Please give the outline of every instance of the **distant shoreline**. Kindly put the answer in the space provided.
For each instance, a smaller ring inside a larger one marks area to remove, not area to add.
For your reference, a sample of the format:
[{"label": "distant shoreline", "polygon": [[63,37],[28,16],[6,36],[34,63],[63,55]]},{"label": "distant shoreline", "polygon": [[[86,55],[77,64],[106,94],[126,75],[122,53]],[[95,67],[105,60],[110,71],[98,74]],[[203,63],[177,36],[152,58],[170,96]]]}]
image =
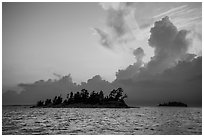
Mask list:
[{"label": "distant shoreline", "polygon": [[33,108],[134,108],[132,107],[131,107],[124,103],[124,102],[113,101],[111,102],[107,102],[103,104],[90,104],[78,103],[66,105],[64,104],[55,105],[41,106],[37,106],[35,105],[30,107]]},{"label": "distant shoreline", "polygon": [[188,107],[188,105],[184,103],[180,102],[178,102],[174,101],[174,102],[163,103],[158,105],[160,107]]}]

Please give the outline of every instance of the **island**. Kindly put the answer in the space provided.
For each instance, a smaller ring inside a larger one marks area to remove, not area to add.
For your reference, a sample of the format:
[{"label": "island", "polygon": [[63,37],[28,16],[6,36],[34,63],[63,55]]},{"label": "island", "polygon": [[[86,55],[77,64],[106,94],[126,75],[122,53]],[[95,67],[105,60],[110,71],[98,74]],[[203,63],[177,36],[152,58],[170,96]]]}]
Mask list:
[{"label": "island", "polygon": [[36,105],[31,107],[32,108],[40,107],[43,108],[85,108],[131,108],[125,103],[124,99],[128,97],[127,96],[125,93],[123,96],[123,89],[121,88],[117,88],[119,89],[113,89],[108,96],[104,96],[104,95],[103,91],[97,92],[94,91],[90,93],[85,89],[83,89],[79,92],[76,92],[75,94],[72,92],[71,91],[63,101],[63,98],[60,96],[55,96],[54,99],[46,99],[45,101],[39,100]]},{"label": "island", "polygon": [[180,102],[179,102],[173,101],[175,102],[171,102],[160,104],[157,106],[162,106],[175,107],[187,107],[187,104]]}]

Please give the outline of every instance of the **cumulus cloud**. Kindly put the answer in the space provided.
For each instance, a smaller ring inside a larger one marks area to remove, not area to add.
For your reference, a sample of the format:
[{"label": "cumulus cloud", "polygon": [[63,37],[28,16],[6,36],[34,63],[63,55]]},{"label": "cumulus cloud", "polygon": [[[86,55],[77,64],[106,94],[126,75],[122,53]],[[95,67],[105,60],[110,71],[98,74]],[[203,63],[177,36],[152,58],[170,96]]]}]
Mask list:
[{"label": "cumulus cloud", "polygon": [[[61,94],[64,98],[67,93],[72,91],[74,92],[79,91],[84,88],[88,89],[90,91],[96,91],[103,90],[106,94],[114,88],[122,87],[128,95],[127,102],[130,105],[155,105],[161,102],[170,101],[181,101],[186,103],[190,105],[199,106],[202,104],[202,57],[198,57],[188,61],[181,61],[174,67],[167,69],[162,73],[157,74],[153,75],[144,75],[146,73],[138,73],[143,75],[142,76],[135,79],[125,76],[129,74],[123,74],[125,78],[121,78],[123,73],[120,74],[121,76],[111,83],[107,81],[102,79],[101,76],[97,75],[90,79],[78,85],[72,82],[71,76],[65,76],[58,80],[52,80],[50,79],[46,81],[40,80],[30,84],[19,84],[20,87],[23,87],[24,90],[19,94],[14,91],[8,91],[4,93],[2,98],[3,104],[34,104],[37,100],[41,99],[52,98],[57,95]],[[134,68],[131,70],[135,72]],[[126,71],[129,69],[127,67]]]},{"label": "cumulus cloud", "polygon": [[175,66],[178,61],[186,54],[190,44],[190,40],[186,38],[186,37],[189,32],[186,30],[177,30],[176,26],[170,21],[169,17],[163,17],[162,20],[155,22],[154,27],[150,29],[151,34],[149,40],[149,45],[154,48],[154,55],[149,63],[148,62],[147,68],[153,73],[157,73],[161,72],[170,67]]},{"label": "cumulus cloud", "polygon": [[117,72],[116,73],[116,78],[117,80],[122,79],[132,78],[133,76],[140,72],[140,69],[143,64],[143,61],[142,61],[145,54],[144,55],[144,50],[140,47],[138,48],[133,51],[133,55],[135,56],[136,61],[133,65],[129,65],[125,70],[120,70]]},{"label": "cumulus cloud", "polygon": [[[119,70],[116,74],[116,78],[113,82],[109,82],[101,78],[101,76],[97,75],[90,79],[78,85],[72,81],[71,75],[62,77],[57,80],[52,80],[50,79],[46,81],[42,80],[29,84],[19,84],[20,87],[24,89],[19,95],[14,91],[8,91],[3,94],[3,104],[32,104],[41,99],[52,98],[55,96],[60,94],[65,95],[71,91],[80,91],[83,87],[90,91],[94,90],[97,91],[102,90],[108,92],[114,88],[122,87],[128,95],[127,103],[131,105],[155,105],[162,102],[171,101],[181,101],[190,105],[194,105],[201,106],[202,102],[202,57],[197,57],[196,55],[187,53],[190,44],[193,41],[186,36],[190,33],[185,30],[178,30],[174,24],[173,25],[167,16],[161,20],[154,23],[154,27],[150,29],[151,34],[149,40],[149,46],[154,47],[154,55],[149,63],[143,64],[144,50],[140,47],[136,49],[132,52],[136,60],[134,64],[129,66],[123,70]],[[114,10],[118,9],[118,5],[116,5]],[[109,43],[106,45],[106,41],[104,44],[109,47]],[[122,30],[116,33],[124,32]],[[104,37],[105,41],[108,38]]]},{"label": "cumulus cloud", "polygon": [[88,90],[89,91],[96,91],[98,92],[99,90],[103,90],[105,95],[109,94],[109,90],[110,92],[113,88],[117,88],[115,87],[111,84],[111,83],[107,81],[102,79],[100,75],[97,75],[93,77],[90,79],[86,81],[88,82],[82,82],[80,86],[81,89],[84,88]]},{"label": "cumulus cloud", "polygon": [[[145,105],[153,104],[157,104],[161,102],[169,100],[172,101],[179,100],[188,103],[192,105],[201,105],[202,101],[201,93],[202,91],[202,58],[198,57],[194,54],[186,53],[191,43],[191,39],[186,38],[189,32],[185,30],[177,30],[176,26],[171,23],[168,17],[166,17],[161,20],[156,22],[154,26],[151,30],[151,34],[149,40],[149,45],[154,48],[154,52],[155,54],[149,62],[143,66],[139,65],[135,65],[139,63],[138,62],[137,53],[141,53],[139,49],[135,50],[132,54],[136,55],[137,62],[123,70],[119,70],[116,74],[116,79],[113,83],[117,85],[122,86],[128,93],[129,97],[128,102],[132,104],[141,104]],[[143,57],[143,54],[140,55]]]},{"label": "cumulus cloud", "polygon": [[[11,98],[7,93],[3,94],[3,104],[12,104],[13,101],[14,101],[15,103],[17,99],[18,104],[32,104],[36,102],[37,100],[42,99],[48,98],[52,98],[57,95],[64,95],[69,92],[72,91],[74,91],[78,89],[78,85],[72,81],[71,75],[67,75],[69,76],[64,76],[61,78],[57,80],[48,79],[47,81],[41,80],[37,81],[33,83],[22,83],[18,85],[18,86],[22,88],[24,90],[19,94],[17,94]],[[8,100],[14,100],[10,102]]]},{"label": "cumulus cloud", "polygon": [[49,98],[53,99],[55,95],[61,95],[65,98],[67,93],[79,91],[84,88],[85,88],[91,92],[92,91],[97,91],[103,90],[105,94],[110,91],[114,88],[109,82],[104,80],[98,75],[97,75],[90,79],[86,82],[82,82],[82,83],[78,85],[72,81],[72,78],[70,74],[69,75],[61,77],[60,79],[56,80],[54,80],[50,79],[46,81],[42,80],[37,81],[33,83],[28,84],[26,83],[19,84],[18,86],[22,88],[24,90],[19,94],[18,94],[14,91],[8,91],[4,93],[3,94],[3,104],[6,105],[12,105],[21,104],[19,105],[28,104],[34,104],[39,100],[46,100],[44,99]]},{"label": "cumulus cloud", "polygon": [[133,53],[137,61],[138,62],[142,62],[142,60],[145,54],[144,55],[144,50],[140,47],[136,49],[133,51]]},{"label": "cumulus cloud", "polygon": [[151,75],[143,73],[140,73],[142,77],[138,77],[138,74],[136,79],[129,78],[127,79],[117,79],[114,83],[114,84],[119,85],[124,88],[124,89],[127,93],[129,96],[128,100],[127,100],[129,104],[153,105],[155,105],[162,102],[171,101],[181,101],[194,106],[201,106],[202,102],[202,58],[198,57],[189,62],[187,61],[181,61],[174,67],[167,69],[162,73]]},{"label": "cumulus cloud", "polygon": [[149,62],[145,64],[141,61],[144,56],[144,52],[142,48],[137,48],[139,49],[134,50],[133,54],[135,55],[137,62],[132,65],[128,66],[125,70],[119,70],[116,74],[117,79],[125,79],[129,78],[138,79],[142,78],[149,77],[149,75],[153,75],[158,73],[162,73],[165,70],[169,68],[173,67],[177,65],[178,61],[185,60],[192,60],[195,56],[188,54],[187,55],[187,51],[191,42],[191,40],[186,38],[186,37],[189,32],[185,30],[177,30],[176,26],[172,23],[168,17],[163,17],[161,21],[156,21],[154,25],[150,30],[151,34],[149,40],[149,46],[153,47],[154,49],[154,55]]},{"label": "cumulus cloud", "polygon": [[196,54],[200,56],[202,56],[202,28],[201,30],[202,26],[202,23],[192,23],[195,24],[191,27],[191,31],[187,36],[187,38],[191,40],[191,45],[189,50],[188,51],[189,53]]}]

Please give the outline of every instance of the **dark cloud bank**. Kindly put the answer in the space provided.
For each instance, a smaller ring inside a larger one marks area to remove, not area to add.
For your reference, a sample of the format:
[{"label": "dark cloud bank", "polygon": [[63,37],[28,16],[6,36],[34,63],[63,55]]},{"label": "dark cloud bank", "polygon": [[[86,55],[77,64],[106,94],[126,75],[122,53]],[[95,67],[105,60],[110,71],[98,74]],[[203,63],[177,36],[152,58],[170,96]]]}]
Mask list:
[{"label": "dark cloud bank", "polygon": [[52,98],[56,95],[61,95],[65,96],[68,92],[81,90],[83,87],[91,91],[98,91],[102,90],[106,93],[112,90],[113,88],[122,87],[128,96],[127,101],[128,105],[155,105],[162,102],[171,101],[180,101],[186,103],[191,106],[202,106],[202,58],[192,54],[188,54],[187,51],[191,43],[191,41],[186,38],[189,32],[185,30],[178,30],[170,21],[168,17],[166,17],[161,20],[154,23],[154,27],[150,29],[151,34],[149,40],[149,46],[154,47],[154,55],[148,63],[143,63],[143,58],[145,54],[142,48],[138,48],[133,51],[136,61],[133,65],[128,66],[125,70],[119,70],[116,74],[116,79],[111,83],[102,79],[98,74],[86,82],[83,82],[79,85],[78,85],[72,81],[71,75],[61,77],[57,80],[49,80],[45,81],[41,80],[31,84],[20,84],[18,85],[24,89],[19,95],[14,91],[8,91],[3,94],[3,104],[34,104],[38,99]]}]

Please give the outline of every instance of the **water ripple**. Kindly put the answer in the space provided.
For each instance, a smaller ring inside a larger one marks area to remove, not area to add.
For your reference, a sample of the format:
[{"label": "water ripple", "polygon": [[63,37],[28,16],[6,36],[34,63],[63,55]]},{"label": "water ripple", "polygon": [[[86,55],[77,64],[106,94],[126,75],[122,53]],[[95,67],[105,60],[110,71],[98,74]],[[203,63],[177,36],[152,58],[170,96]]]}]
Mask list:
[{"label": "water ripple", "polygon": [[92,135],[101,134],[105,135],[108,134],[122,134],[120,135],[148,134],[202,134],[202,108],[156,108],[150,108],[146,107],[138,109],[139,108],[125,109],[116,109],[82,108],[39,108],[19,107],[3,107],[3,111],[2,128],[3,134],[8,134],[12,135],[17,134],[25,134],[29,135],[36,134],[58,134],[81,135],[88,134]]}]

